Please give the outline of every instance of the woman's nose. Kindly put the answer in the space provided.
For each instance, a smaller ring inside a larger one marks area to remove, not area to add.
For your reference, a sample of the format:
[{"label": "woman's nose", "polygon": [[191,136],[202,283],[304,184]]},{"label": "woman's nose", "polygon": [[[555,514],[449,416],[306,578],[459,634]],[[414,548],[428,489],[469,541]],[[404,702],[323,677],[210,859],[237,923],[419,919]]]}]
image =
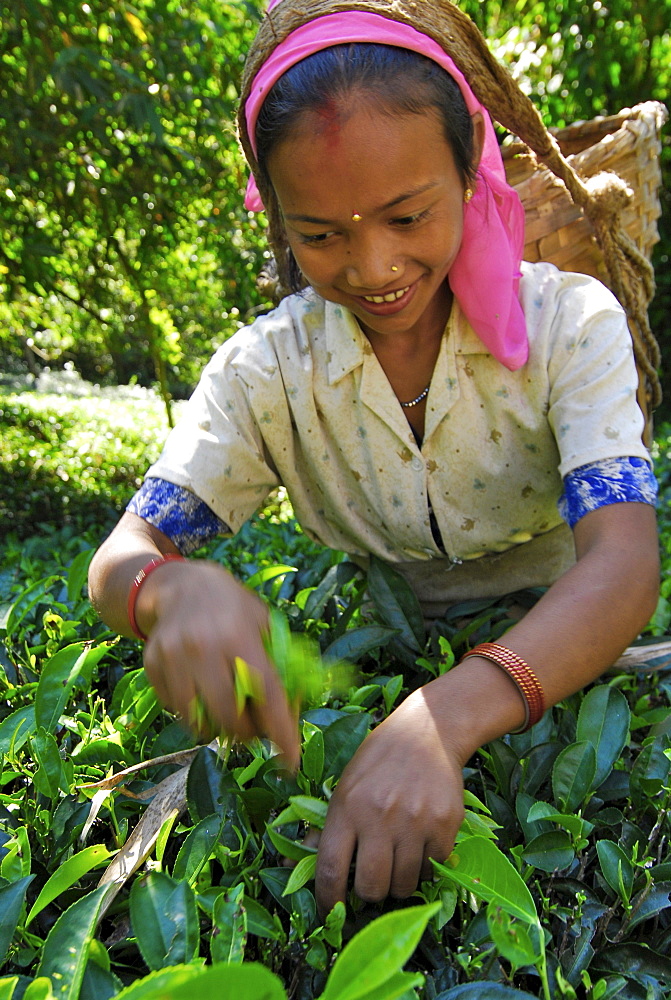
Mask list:
[{"label": "woman's nose", "polygon": [[386,288],[398,273],[399,267],[395,260],[393,249],[388,241],[365,238],[360,238],[348,248],[345,268],[348,285],[352,288],[367,292],[375,291],[379,289]]}]

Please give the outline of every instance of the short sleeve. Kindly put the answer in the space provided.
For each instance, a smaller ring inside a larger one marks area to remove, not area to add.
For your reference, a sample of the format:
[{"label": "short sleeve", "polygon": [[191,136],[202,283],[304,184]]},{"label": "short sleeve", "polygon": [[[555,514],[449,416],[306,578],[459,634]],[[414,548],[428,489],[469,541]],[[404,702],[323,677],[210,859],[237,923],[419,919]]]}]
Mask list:
[{"label": "short sleeve", "polygon": [[[272,392],[279,393],[280,376],[270,379],[266,371],[268,350],[258,349],[259,339],[251,336],[251,327],[234,336],[217,351],[204,370],[199,383],[177,424],[168,437],[160,457],[148,470],[147,476],[172,482],[195,494],[235,533],[249,519],[279,482],[264,440],[265,420],[272,420],[274,408],[271,404]],[[255,413],[249,397],[253,393],[263,395],[264,381],[273,383],[266,394],[268,415]],[[250,389],[247,371],[252,373],[254,386]]]},{"label": "short sleeve", "polygon": [[150,477],[143,484],[131,500],[127,508],[128,512],[135,514],[163,532],[176,546],[184,556],[189,554],[217,535],[231,534],[230,529],[204,502],[187,489],[162,479]]},{"label": "short sleeve", "polygon": [[588,464],[572,471],[564,479],[564,489],[558,504],[560,514],[571,528],[586,514],[603,506],[618,503],[637,502],[655,505],[657,497],[657,483],[649,462],[637,457],[622,457]]},{"label": "short sleeve", "polygon": [[560,454],[560,476],[564,477],[573,470],[602,460],[629,456],[647,460],[649,456],[642,439],[644,420],[637,399],[638,378],[633,353],[631,337],[623,310],[614,295],[597,280],[581,275],[561,277],[554,304],[552,347],[547,366],[551,384],[548,417]]}]

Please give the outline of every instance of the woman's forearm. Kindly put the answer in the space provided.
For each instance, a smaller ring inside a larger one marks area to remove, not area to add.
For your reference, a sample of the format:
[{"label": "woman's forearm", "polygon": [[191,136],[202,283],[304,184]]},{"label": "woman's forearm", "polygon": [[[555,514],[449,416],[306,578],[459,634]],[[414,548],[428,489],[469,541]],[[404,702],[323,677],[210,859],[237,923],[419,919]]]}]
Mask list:
[{"label": "woman's forearm", "polygon": [[128,621],[127,606],[129,591],[135,576],[151,559],[164,554],[178,554],[178,550],[165,535],[136,515],[126,513],[94,556],[89,571],[89,591],[91,602],[100,616],[110,627],[121,634],[129,636],[133,634]]},{"label": "woman's forearm", "polygon": [[[651,506],[633,503],[612,505],[590,513],[575,527],[578,561],[500,641],[524,659],[533,670],[542,685],[548,707],[594,680],[609,667],[646,624],[656,607],[659,579],[659,567],[655,512]],[[524,704],[516,686],[503,670],[484,658],[472,657],[421,690],[445,739],[457,748],[464,762],[479,746],[523,724]]]}]

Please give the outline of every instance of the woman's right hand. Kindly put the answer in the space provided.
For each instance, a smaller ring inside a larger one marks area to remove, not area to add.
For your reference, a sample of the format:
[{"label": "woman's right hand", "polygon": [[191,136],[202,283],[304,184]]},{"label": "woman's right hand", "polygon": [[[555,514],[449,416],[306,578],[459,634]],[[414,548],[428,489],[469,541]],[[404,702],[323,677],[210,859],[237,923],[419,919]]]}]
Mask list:
[{"label": "woman's right hand", "polygon": [[[297,720],[288,703],[279,678],[265,651],[262,634],[268,629],[268,616],[264,603],[219,564],[198,560],[169,561],[155,569],[142,585],[136,601],[136,616],[141,628],[148,634],[144,654],[146,672],[161,701],[180,716],[202,736],[223,733],[244,740],[266,736],[280,748],[290,768],[298,767],[299,751]],[[248,699],[239,713],[235,694],[236,660],[239,656],[246,662],[253,677],[252,689],[259,691],[258,697]]]}]

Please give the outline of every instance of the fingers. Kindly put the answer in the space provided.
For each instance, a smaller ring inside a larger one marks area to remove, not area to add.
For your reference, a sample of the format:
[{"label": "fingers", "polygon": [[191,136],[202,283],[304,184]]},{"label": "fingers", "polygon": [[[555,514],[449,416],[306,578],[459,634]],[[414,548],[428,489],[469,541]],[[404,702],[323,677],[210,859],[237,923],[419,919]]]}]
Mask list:
[{"label": "fingers", "polygon": [[263,697],[248,704],[249,714],[258,732],[263,733],[282,750],[282,754],[289,769],[296,770],[300,762],[300,746],[298,730],[298,712],[290,708],[282,685],[274,669],[268,663],[268,669],[262,674],[263,688]]},{"label": "fingers", "polygon": [[355,850],[356,856],[354,891],[361,900],[370,903],[379,903],[389,896],[399,899],[407,898],[415,892],[421,879],[431,879],[434,873],[430,858],[444,862],[452,848],[452,843],[432,846],[407,840],[396,845],[376,837],[361,838],[357,843],[354,837],[339,842],[336,830],[331,837],[322,837],[319,847],[316,880],[316,894],[318,909],[323,915],[329,912],[338,900],[345,901],[347,892],[349,869]]},{"label": "fingers", "polygon": [[338,901],[345,902],[347,890],[349,872],[356,845],[356,836],[353,829],[344,824],[329,822],[328,815],[326,825],[322,832],[318,850],[315,883],[316,902],[321,916],[327,915]]},{"label": "fingers", "polygon": [[331,799],[318,853],[316,883],[317,905],[322,914],[327,913],[338,900],[345,900],[351,863],[355,857],[354,891],[365,902],[378,902],[389,896],[407,899],[416,889],[421,877],[433,878],[430,857],[444,862],[450,852],[463,816],[463,787],[460,761],[451,757],[433,738],[430,727],[413,725],[410,729],[397,727],[392,715],[368,736],[346,768]]},{"label": "fingers", "polygon": [[221,568],[208,562],[180,564],[179,579],[167,569],[155,576],[152,602],[155,609],[155,622],[145,647],[145,669],[161,700],[201,735],[228,734],[244,741],[265,735],[281,749],[289,767],[296,768],[300,760],[297,715],[288,704],[282,685],[265,651],[263,635],[267,627],[267,611],[258,597],[243,587]]}]

